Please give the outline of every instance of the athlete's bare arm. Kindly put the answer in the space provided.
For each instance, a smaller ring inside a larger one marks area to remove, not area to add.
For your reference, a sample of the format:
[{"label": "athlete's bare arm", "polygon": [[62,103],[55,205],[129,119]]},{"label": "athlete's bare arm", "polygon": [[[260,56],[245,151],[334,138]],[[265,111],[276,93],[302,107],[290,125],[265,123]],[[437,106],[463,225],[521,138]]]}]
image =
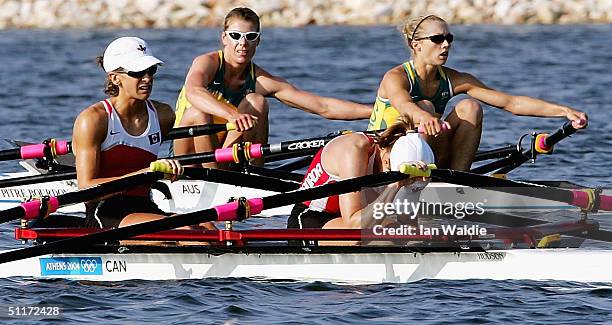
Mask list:
[{"label": "athlete's bare arm", "polygon": [[370,106],[359,104],[345,100],[328,97],[324,97],[305,91],[299,89],[281,77],[271,75],[266,71],[257,66],[257,92],[267,97],[274,97],[281,101],[287,105],[293,107],[330,119],[347,120],[364,119],[369,118],[372,110]]},{"label": "athlete's bare arm", "polygon": [[75,156],[75,160],[77,175],[77,179],[79,188],[83,188],[88,187],[111,180],[113,178],[98,178],[100,162],[101,145],[105,138],[107,133],[108,117],[107,113],[101,103],[96,103],[83,111],[79,114],[74,124],[72,142],[72,149]]},{"label": "athlete's bare arm", "polygon": [[[588,118],[586,114],[568,107],[552,103],[535,98],[524,96],[515,96],[490,88],[470,74],[448,69],[450,78],[452,78],[454,87],[454,94],[464,93],[491,106],[503,109],[515,115],[546,117],[564,117],[569,120],[577,122],[582,119],[586,122]],[[586,125],[580,126],[585,128]],[[578,126],[576,122],[575,126]]]},{"label": "athlete's bare arm", "polygon": [[378,95],[383,98],[388,98],[392,106],[396,108],[400,114],[407,114],[413,120],[415,124],[420,124],[425,127],[426,131],[425,133],[431,135],[437,135],[442,129],[439,118],[433,115],[420,107],[412,100],[411,94],[411,86],[402,64],[386,72],[379,87]]}]

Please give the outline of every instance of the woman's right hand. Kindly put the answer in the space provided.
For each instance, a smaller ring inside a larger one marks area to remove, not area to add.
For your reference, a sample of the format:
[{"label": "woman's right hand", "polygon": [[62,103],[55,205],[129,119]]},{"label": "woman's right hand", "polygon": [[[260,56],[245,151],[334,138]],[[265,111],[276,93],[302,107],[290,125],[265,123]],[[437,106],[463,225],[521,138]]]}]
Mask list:
[{"label": "woman's right hand", "polygon": [[446,122],[441,121],[440,119],[432,115],[427,112],[423,112],[420,121],[420,125],[419,129],[423,128],[423,134],[432,136],[437,137],[443,130],[442,124],[447,124],[446,129],[450,129],[450,125]]},{"label": "woman's right hand", "polygon": [[[394,188],[398,190],[419,180],[425,180],[425,178],[421,177],[409,177],[401,180],[397,182],[389,184],[388,186]],[[414,161],[409,163],[410,164],[414,166],[423,171],[427,170],[428,166],[424,161]]]},{"label": "woman's right hand", "polygon": [[257,121],[257,117],[250,114],[237,113],[228,121],[235,124],[236,126],[236,131],[241,132],[247,131],[251,129],[256,125]]}]

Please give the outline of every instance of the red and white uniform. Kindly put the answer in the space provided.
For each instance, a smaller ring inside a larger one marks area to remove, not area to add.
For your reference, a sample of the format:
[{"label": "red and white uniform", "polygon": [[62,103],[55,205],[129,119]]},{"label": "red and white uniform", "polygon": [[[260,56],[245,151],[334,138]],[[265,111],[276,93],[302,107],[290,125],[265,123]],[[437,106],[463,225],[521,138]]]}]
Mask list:
[{"label": "red and white uniform", "polygon": [[[148,167],[151,162],[156,160],[162,142],[161,135],[161,130],[158,116],[155,108],[149,100],[145,101],[148,114],[148,124],[146,130],[140,135],[134,136],[126,132],[122,125],[119,117],[110,100],[107,99],[102,102],[108,115],[107,135],[101,146],[99,178],[121,176]],[[127,192],[127,195],[145,196],[149,195],[150,190],[147,186],[136,188]]]},{"label": "red and white uniform", "polygon": [[[336,182],[340,180],[339,176],[330,173],[326,171],[322,163],[322,153],[325,147],[318,151],[310,165],[301,184],[300,189],[306,189]],[[340,215],[339,199],[339,195],[335,195],[315,200],[303,202],[308,208],[308,210],[324,212],[332,214]],[[373,146],[369,153],[369,156],[367,174],[373,174],[374,156],[375,149]],[[371,144],[375,141],[363,133],[359,133],[368,138]],[[332,139],[326,146],[332,143],[336,139]]]}]

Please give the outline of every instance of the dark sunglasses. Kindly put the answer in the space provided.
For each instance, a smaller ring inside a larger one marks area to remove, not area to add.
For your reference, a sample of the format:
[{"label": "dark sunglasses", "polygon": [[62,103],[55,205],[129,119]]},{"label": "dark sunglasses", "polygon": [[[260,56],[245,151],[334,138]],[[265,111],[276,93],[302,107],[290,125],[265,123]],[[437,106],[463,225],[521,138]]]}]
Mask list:
[{"label": "dark sunglasses", "polygon": [[444,40],[448,41],[449,44],[453,42],[454,38],[453,34],[450,33],[445,35],[441,34],[438,34],[420,38],[415,39],[416,41],[421,40],[428,39],[432,41],[432,42],[436,44],[440,44],[444,42]]},{"label": "dark sunglasses", "polygon": [[120,73],[124,73],[133,78],[140,79],[144,77],[145,75],[154,76],[157,71],[157,65],[154,65],[145,70],[136,72],[132,71],[124,71]]},{"label": "dark sunglasses", "polygon": [[260,34],[259,32],[248,32],[230,31],[226,31],[226,33],[232,40],[237,41],[238,41],[244,36],[247,41],[251,42],[256,40],[259,38]]}]

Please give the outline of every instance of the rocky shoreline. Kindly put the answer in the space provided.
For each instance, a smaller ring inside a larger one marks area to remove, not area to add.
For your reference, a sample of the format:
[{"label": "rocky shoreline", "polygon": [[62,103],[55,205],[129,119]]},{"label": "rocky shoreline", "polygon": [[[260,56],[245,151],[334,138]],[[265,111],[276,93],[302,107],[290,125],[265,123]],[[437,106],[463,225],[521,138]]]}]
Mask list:
[{"label": "rocky shoreline", "polygon": [[311,24],[322,25],[346,24],[353,25],[373,25],[398,24],[407,17],[434,12],[453,24],[561,24],[612,23],[612,0],[406,0],[246,0],[242,1],[220,0],[0,0],[0,29],[27,28],[160,28],[221,26],[224,15],[235,6],[249,6],[261,15],[263,26],[278,26],[297,27]]}]

